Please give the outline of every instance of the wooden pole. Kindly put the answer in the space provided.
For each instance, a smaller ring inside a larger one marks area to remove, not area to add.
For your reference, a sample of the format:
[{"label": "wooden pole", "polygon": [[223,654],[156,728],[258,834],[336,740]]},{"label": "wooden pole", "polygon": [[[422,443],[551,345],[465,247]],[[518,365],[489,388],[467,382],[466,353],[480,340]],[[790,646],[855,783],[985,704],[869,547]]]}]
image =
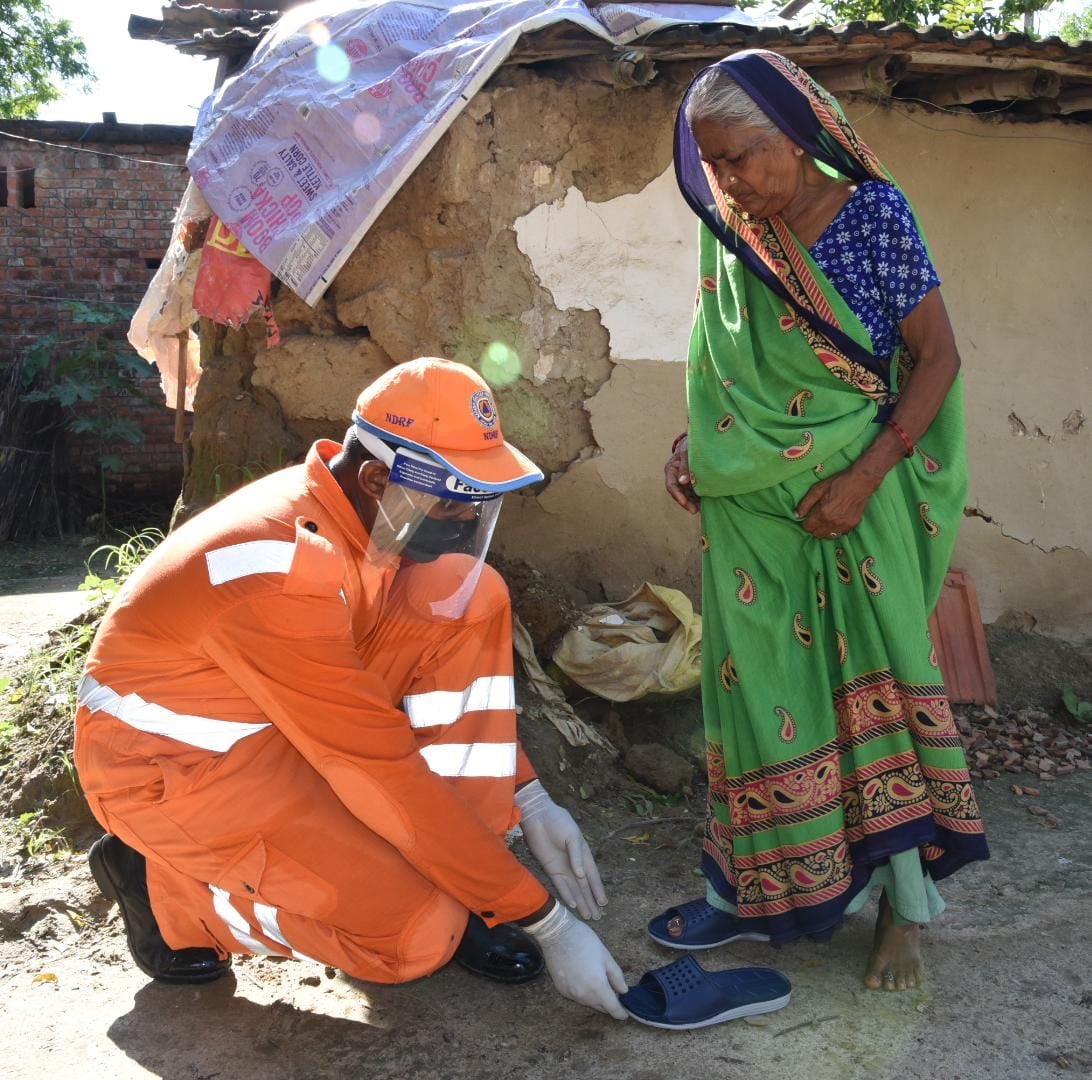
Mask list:
[{"label": "wooden pole", "polygon": [[978,101],[999,101],[1026,100],[1043,97],[1052,98],[1058,94],[1061,78],[1056,72],[1028,68],[1020,71],[1000,72],[984,72],[928,82],[901,83],[900,94],[930,102],[939,106],[963,105]]},{"label": "wooden pole", "polygon": [[905,75],[909,64],[902,53],[877,57],[864,63],[810,69],[812,74],[830,93],[861,91],[890,95],[891,87]]},{"label": "wooden pole", "polygon": [[179,352],[178,359],[175,408],[176,412],[175,420],[174,441],[179,444],[184,443],[185,435],[185,403],[187,379],[189,333],[188,329],[178,335]]},{"label": "wooden pole", "polygon": [[1064,90],[1058,96],[1059,111],[1064,114],[1092,110],[1092,88],[1078,87],[1072,87]]}]

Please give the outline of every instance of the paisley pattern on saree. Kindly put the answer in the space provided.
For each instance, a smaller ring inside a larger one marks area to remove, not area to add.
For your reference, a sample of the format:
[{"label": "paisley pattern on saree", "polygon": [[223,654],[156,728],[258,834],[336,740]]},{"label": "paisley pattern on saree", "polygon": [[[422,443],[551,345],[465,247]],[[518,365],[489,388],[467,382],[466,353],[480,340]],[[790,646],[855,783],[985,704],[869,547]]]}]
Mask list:
[{"label": "paisley pattern on saree", "polygon": [[[723,772],[723,760],[711,764],[709,797],[711,802],[723,805],[728,809],[734,834],[741,835],[811,819],[837,807],[841,789],[838,748],[832,745],[812,753],[791,761],[757,770],[761,775],[750,773],[738,778],[727,778]],[[712,767],[719,768],[719,775],[714,775]]]},{"label": "paisley pattern on saree", "polygon": [[[848,888],[852,869],[847,845],[930,816],[939,827],[961,834],[982,834],[984,830],[965,764],[935,765],[920,761],[917,747],[925,745],[944,750],[961,750],[961,744],[942,684],[903,684],[886,669],[860,675],[839,687],[833,695],[839,738],[791,759],[729,777],[722,745],[708,741],[706,751],[710,787],[703,847],[735,889],[740,916],[768,916],[829,901]],[[765,853],[732,853],[740,840],[820,818],[837,812],[837,824],[828,835],[800,844],[782,844]],[[843,765],[875,739],[908,734],[913,746],[857,764],[842,776]],[[933,859],[942,858],[944,849],[934,848]]]},{"label": "paisley pattern on saree", "polygon": [[768,854],[747,857],[731,861],[729,880],[737,890],[736,900],[739,913],[743,917],[778,914],[795,907],[823,903],[842,893],[850,885],[851,865],[846,840],[828,838],[819,842],[801,845],[786,845]]}]

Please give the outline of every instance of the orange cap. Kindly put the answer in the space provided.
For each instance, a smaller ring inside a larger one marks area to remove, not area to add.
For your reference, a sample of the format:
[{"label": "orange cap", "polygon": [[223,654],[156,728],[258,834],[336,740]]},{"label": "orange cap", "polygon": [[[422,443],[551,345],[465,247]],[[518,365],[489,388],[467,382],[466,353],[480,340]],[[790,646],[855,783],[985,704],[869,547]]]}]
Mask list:
[{"label": "orange cap", "polygon": [[505,441],[493,393],[478,373],[466,365],[440,358],[426,357],[396,365],[368,386],[359,396],[353,416],[354,423],[378,437],[427,454],[467,484],[489,491],[510,491],[544,479],[543,474],[530,459]]}]

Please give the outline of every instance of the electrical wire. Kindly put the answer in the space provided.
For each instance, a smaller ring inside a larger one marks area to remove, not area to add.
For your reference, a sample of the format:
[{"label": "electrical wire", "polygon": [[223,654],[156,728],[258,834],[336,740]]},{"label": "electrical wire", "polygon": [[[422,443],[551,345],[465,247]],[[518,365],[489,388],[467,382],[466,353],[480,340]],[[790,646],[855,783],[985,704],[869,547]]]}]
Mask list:
[{"label": "electrical wire", "polygon": [[0,137],[13,139],[28,143],[46,146],[59,150],[80,152],[143,164],[146,164],[175,169],[185,169],[187,165],[148,159],[144,159],[72,145],[55,143],[44,140],[19,135],[0,128]]},{"label": "electrical wire", "polygon": [[134,304],[102,299],[97,295],[92,297],[64,296],[51,296],[40,294],[29,294],[20,289],[9,289],[0,284],[0,292],[18,296],[28,299],[66,303],[78,302],[117,307],[130,310],[134,308]]},{"label": "electrical wire", "polygon": [[[889,108],[922,128],[942,134],[954,134],[986,139],[1009,141],[1034,139],[1067,143],[1092,147],[1092,138],[1071,138],[1030,132],[1026,134],[1006,134],[939,127],[925,123],[916,117],[910,109],[898,107],[905,104],[916,104],[926,106],[931,110],[959,118],[983,118],[1007,112],[1018,103],[1014,100],[994,109],[975,112],[969,109],[958,109],[937,105],[927,100],[913,97],[902,97],[896,98],[880,94],[866,96],[875,104],[871,110],[853,122],[858,123],[871,117],[880,108]],[[1043,120],[1058,120],[1058,118],[1044,117]]]}]

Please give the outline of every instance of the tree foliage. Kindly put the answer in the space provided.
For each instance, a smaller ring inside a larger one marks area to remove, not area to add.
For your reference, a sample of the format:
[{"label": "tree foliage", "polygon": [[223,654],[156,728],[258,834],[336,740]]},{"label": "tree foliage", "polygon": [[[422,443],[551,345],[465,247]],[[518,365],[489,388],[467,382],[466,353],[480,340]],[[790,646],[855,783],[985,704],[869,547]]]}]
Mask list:
[{"label": "tree foliage", "polygon": [[903,22],[912,25],[942,25],[956,32],[979,30],[992,33],[1024,29],[1028,17],[1050,5],[1054,0],[823,0],[820,8],[825,22],[835,24],[858,20],[881,20],[886,23]]},{"label": "tree foliage", "polygon": [[86,61],[85,44],[73,34],[71,25],[67,20],[54,18],[46,0],[0,0],[0,118],[34,118],[41,106],[59,98],[62,93],[57,81],[88,80],[94,78]]},{"label": "tree foliage", "polygon": [[1072,44],[1082,41],[1092,40],[1092,4],[1080,12],[1071,14],[1063,21],[1059,30],[1059,36],[1064,40]]}]

